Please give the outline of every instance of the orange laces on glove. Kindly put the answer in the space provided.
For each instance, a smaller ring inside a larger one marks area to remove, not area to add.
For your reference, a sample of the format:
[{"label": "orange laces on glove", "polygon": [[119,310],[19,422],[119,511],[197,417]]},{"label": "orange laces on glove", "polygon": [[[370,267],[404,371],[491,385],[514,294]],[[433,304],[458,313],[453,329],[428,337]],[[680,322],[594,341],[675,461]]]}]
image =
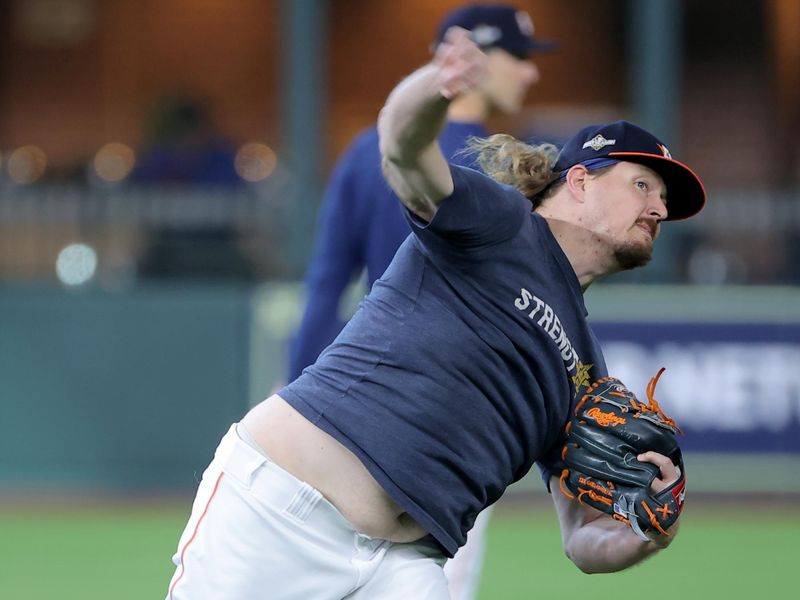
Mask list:
[{"label": "orange laces on glove", "polygon": [[654,395],[658,381],[665,370],[665,367],[662,367],[655,376],[651,378],[646,388],[646,393],[648,400],[647,404],[631,399],[631,404],[638,410],[645,412],[649,412],[657,414],[663,420],[664,424],[674,428],[678,432],[683,434],[682,430],[678,427],[675,421],[664,413]]}]

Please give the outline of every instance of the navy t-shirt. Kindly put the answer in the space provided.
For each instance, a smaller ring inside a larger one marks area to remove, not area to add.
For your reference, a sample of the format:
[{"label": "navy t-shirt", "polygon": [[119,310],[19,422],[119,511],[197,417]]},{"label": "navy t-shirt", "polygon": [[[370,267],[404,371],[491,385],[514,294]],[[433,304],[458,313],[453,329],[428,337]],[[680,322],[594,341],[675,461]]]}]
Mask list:
[{"label": "navy t-shirt", "polygon": [[452,555],[464,542],[477,514],[500,497],[508,485],[523,477],[537,460],[545,472],[556,468],[559,444],[571,404],[588,385],[607,374],[600,348],[588,324],[578,279],[545,221],[519,192],[469,168],[450,166],[455,188],[428,225],[411,216],[412,232],[344,330],[303,375],[278,393],[297,410],[352,451],[394,500]]}]

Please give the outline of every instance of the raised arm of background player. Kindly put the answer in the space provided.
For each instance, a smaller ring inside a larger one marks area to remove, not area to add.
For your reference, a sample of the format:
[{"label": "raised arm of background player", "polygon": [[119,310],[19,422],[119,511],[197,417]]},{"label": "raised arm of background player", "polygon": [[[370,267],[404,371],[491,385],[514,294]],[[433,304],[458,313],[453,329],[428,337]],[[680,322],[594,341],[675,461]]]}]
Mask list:
[{"label": "raised arm of background player", "polygon": [[[427,221],[432,220],[441,202],[453,192],[454,186],[448,165],[437,144],[436,137],[443,122],[449,99],[477,84],[485,71],[485,56],[469,39],[467,32],[455,28],[446,35],[446,43],[437,50],[433,63],[418,70],[399,85],[388,99],[379,119],[379,129],[384,172],[389,182],[408,209]],[[653,538],[653,542],[644,542],[626,525],[597,510],[568,500],[556,491],[553,496],[566,554],[584,572],[612,572],[621,570],[639,562],[669,544],[673,538]],[[661,489],[678,477],[673,464],[665,457],[648,452],[646,459],[659,465],[662,475],[654,483],[654,489]]]}]

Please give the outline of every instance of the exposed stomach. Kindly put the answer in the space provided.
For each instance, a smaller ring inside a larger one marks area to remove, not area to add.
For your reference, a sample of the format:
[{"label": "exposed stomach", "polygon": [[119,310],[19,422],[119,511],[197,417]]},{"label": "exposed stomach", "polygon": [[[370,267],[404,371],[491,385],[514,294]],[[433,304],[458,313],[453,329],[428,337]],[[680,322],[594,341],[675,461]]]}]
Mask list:
[{"label": "exposed stomach", "polygon": [[364,465],[352,452],[331,436],[310,422],[278,395],[272,395],[248,412],[241,422],[256,442],[277,465],[318,490],[361,533],[372,537],[398,542],[413,542],[423,537],[428,533],[390,497],[370,474]]}]

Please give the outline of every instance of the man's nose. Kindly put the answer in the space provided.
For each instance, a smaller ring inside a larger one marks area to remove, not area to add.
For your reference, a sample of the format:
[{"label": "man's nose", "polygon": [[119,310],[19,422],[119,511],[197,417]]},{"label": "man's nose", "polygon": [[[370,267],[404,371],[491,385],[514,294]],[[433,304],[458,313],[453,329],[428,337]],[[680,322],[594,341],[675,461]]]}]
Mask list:
[{"label": "man's nose", "polygon": [[654,217],[658,222],[662,221],[666,219],[668,215],[668,211],[665,200],[659,197],[652,202],[648,212],[649,216]]}]

